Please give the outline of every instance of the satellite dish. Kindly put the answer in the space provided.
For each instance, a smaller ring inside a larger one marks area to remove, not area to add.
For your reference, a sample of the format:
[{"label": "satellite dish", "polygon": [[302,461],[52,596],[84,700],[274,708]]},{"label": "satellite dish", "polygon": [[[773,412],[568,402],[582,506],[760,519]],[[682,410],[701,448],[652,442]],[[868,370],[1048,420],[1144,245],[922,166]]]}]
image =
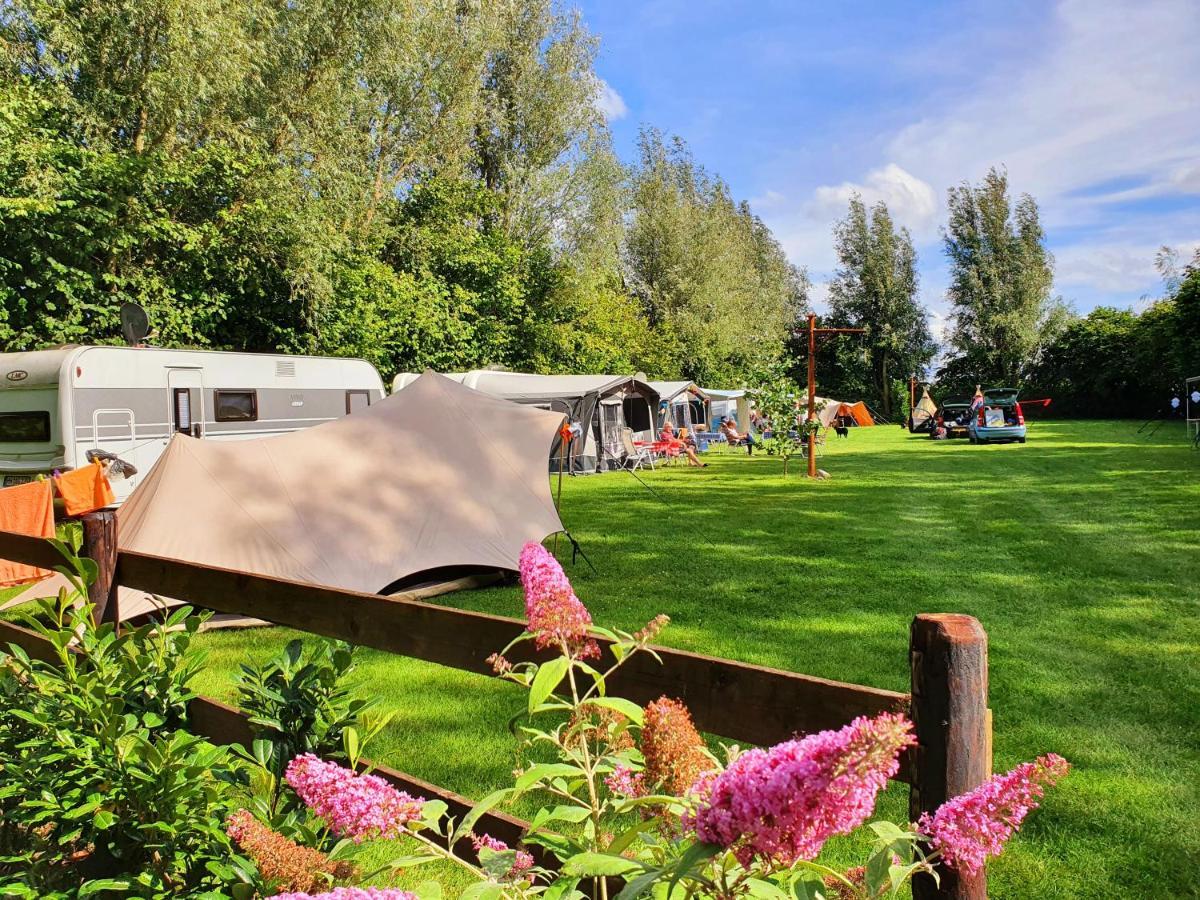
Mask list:
[{"label": "satellite dish", "polygon": [[142,343],[150,330],[148,316],[144,308],[135,303],[127,302],[122,304],[120,310],[121,332],[128,346],[136,346]]}]

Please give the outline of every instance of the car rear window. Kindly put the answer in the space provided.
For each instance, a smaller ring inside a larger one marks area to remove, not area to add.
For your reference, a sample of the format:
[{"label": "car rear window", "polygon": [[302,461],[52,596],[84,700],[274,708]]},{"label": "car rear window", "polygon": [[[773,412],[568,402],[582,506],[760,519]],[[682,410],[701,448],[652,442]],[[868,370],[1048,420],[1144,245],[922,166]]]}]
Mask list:
[{"label": "car rear window", "polygon": [[0,412],[0,443],[47,443],[51,441],[50,413],[45,411]]}]

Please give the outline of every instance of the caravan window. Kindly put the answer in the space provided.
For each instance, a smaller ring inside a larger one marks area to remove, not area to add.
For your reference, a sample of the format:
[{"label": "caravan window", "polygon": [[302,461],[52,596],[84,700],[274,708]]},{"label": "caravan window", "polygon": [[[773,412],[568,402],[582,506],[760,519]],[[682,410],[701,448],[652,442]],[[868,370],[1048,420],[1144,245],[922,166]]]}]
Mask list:
[{"label": "caravan window", "polygon": [[215,390],[214,399],[215,420],[219,422],[250,421],[257,421],[258,415],[256,390]]},{"label": "caravan window", "polygon": [[11,443],[49,443],[51,438],[50,415],[48,411],[0,412],[0,442]]},{"label": "caravan window", "polygon": [[346,392],[346,410],[347,414],[366,408],[370,406],[370,392],[363,390],[351,390]]}]

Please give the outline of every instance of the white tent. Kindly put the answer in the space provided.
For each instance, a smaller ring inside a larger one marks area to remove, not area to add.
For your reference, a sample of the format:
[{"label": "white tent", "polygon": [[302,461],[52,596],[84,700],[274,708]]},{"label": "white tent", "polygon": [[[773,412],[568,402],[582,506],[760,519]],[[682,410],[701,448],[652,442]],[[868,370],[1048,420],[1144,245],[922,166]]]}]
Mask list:
[{"label": "white tent", "polygon": [[708,388],[703,388],[704,393],[708,396],[710,407],[709,412],[711,419],[718,422],[725,417],[730,417],[734,420],[740,432],[750,431],[751,423],[750,415],[751,407],[749,392],[745,390],[727,390]]},{"label": "white tent", "polygon": [[660,429],[669,416],[675,428],[686,427],[695,431],[709,431],[709,399],[707,394],[691,381],[650,381],[649,385],[659,394],[659,403],[657,424]]}]

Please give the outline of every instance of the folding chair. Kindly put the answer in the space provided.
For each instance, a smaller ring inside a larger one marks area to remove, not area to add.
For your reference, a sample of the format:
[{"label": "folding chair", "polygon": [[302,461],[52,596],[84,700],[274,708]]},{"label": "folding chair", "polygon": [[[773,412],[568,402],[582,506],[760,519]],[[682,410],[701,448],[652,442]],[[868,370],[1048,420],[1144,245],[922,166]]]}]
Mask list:
[{"label": "folding chair", "polygon": [[632,429],[627,427],[622,429],[622,442],[626,455],[624,464],[633,471],[648,463],[653,471],[655,456],[649,447],[638,447],[634,442]]}]

